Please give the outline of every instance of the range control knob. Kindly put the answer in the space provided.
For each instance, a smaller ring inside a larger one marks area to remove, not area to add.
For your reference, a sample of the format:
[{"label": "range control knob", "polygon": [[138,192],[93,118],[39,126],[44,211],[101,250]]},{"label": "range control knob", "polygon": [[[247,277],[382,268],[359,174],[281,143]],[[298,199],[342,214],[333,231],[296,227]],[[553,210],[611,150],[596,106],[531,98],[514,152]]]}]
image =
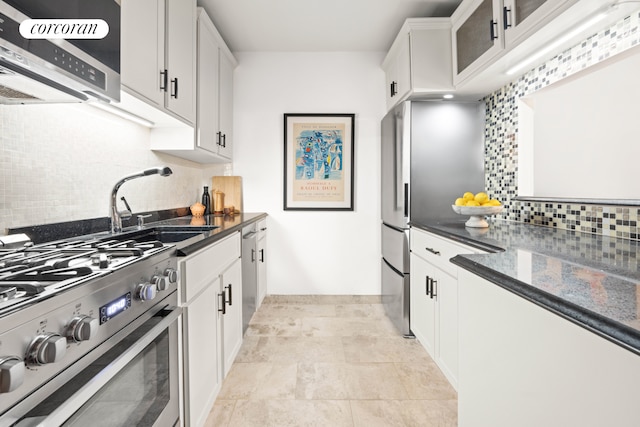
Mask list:
[{"label": "range control knob", "polygon": [[178,280],[178,271],[172,268],[166,268],[163,273],[168,279],[170,284],[171,283],[176,283]]},{"label": "range control knob", "polygon": [[139,299],[143,301],[147,301],[151,300],[155,298],[157,293],[157,285],[150,283],[144,283],[138,285],[136,291],[136,295]]},{"label": "range control knob", "polygon": [[36,365],[42,365],[59,362],[65,355],[67,342],[66,338],[56,333],[47,333],[36,337],[30,345],[27,354],[27,362]]},{"label": "range control knob", "polygon": [[77,342],[86,341],[90,340],[94,336],[98,329],[99,325],[99,320],[85,315],[81,315],[73,318],[69,323],[66,330],[66,335],[69,340]]},{"label": "range control knob", "polygon": [[167,276],[161,275],[154,275],[151,279],[151,283],[156,285],[158,291],[163,291],[167,288],[169,283],[169,279]]},{"label": "range control knob", "polygon": [[0,393],[8,393],[16,389],[21,386],[24,380],[25,370],[25,365],[23,360],[16,356],[8,356],[6,357],[0,357]]}]

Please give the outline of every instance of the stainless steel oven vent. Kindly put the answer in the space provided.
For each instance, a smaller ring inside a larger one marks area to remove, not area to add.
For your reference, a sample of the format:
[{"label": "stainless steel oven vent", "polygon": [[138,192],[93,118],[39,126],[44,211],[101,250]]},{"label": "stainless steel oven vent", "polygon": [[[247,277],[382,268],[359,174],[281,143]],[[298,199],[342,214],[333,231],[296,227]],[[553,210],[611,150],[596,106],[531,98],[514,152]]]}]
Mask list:
[{"label": "stainless steel oven vent", "polygon": [[[39,100],[39,98],[33,96],[28,94],[11,88],[0,84],[0,98],[12,100],[29,100],[33,101],[35,100]],[[2,71],[0,68],[0,74]]]}]

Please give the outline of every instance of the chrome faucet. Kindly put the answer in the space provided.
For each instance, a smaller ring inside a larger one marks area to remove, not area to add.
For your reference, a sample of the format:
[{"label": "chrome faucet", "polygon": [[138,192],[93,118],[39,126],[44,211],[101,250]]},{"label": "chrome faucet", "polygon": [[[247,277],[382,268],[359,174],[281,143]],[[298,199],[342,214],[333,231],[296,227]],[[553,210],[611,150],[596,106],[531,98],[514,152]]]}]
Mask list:
[{"label": "chrome faucet", "polygon": [[111,195],[110,207],[111,229],[111,233],[118,233],[122,232],[122,220],[123,216],[131,217],[131,210],[126,202],[127,210],[120,212],[117,208],[117,194],[118,190],[125,182],[133,179],[151,175],[159,174],[161,176],[165,177],[172,174],[172,171],[169,167],[166,166],[162,167],[158,167],[145,170],[125,177],[118,181],[113,188]]}]

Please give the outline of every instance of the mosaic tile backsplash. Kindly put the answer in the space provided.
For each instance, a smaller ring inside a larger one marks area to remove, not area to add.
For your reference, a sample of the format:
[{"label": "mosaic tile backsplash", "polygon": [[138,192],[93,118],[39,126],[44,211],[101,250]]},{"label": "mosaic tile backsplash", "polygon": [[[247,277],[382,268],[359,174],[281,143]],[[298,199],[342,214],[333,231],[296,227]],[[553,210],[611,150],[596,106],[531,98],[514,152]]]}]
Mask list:
[{"label": "mosaic tile backsplash", "polygon": [[640,13],[635,13],[551,59],[485,98],[487,119],[485,133],[485,188],[491,197],[500,199],[506,207],[501,216],[505,219],[546,226],[636,240],[640,240],[640,209],[636,206],[603,205],[566,203],[554,201],[541,201],[531,202],[514,200],[518,193],[518,102],[520,98],[635,46],[640,43]]}]

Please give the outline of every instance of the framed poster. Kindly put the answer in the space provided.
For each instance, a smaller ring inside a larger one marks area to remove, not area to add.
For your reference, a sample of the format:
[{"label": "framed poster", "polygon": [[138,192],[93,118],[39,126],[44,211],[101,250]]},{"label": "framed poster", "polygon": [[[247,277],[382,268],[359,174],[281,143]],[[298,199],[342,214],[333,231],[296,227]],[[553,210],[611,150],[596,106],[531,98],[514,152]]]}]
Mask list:
[{"label": "framed poster", "polygon": [[354,211],[354,114],[284,114],[284,210],[337,210]]}]

